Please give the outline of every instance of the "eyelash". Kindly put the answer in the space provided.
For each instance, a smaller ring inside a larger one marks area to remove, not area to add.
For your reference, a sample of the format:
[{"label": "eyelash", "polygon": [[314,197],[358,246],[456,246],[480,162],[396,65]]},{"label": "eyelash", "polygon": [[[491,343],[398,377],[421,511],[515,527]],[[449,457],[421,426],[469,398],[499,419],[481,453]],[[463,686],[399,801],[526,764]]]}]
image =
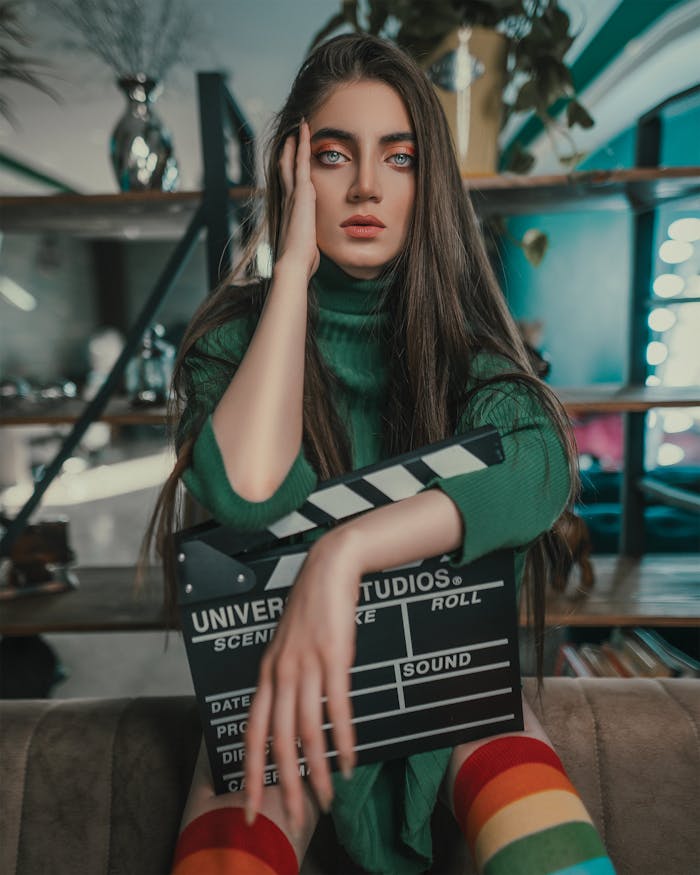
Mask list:
[{"label": "eyelash", "polygon": [[[388,157],[393,158],[399,156],[403,156],[410,159],[410,162],[394,165],[401,169],[406,169],[414,167],[416,160],[415,156],[407,152],[397,152]],[[329,154],[343,155],[339,150],[331,149],[325,149],[327,150],[322,150],[315,154],[315,156],[323,166],[340,166],[337,162],[329,164],[321,161],[321,156]]]}]

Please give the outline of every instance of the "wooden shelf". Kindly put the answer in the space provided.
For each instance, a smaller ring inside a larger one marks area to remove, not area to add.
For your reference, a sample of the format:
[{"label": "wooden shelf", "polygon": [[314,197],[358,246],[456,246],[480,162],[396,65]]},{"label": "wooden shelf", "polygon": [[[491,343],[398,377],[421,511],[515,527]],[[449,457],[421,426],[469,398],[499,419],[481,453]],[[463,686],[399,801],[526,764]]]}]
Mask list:
[{"label": "wooden shelf", "polygon": [[590,594],[550,595],[547,605],[547,626],[683,626],[700,627],[700,554],[648,554],[640,559],[612,556],[594,556],[595,585]]},{"label": "wooden shelf", "polygon": [[[570,414],[577,415],[594,412],[617,412],[644,411],[657,407],[677,407],[700,406],[700,387],[627,387],[616,385],[599,384],[578,388],[565,388],[553,387]],[[71,400],[41,404],[22,402],[0,411],[0,426],[47,424],[56,425],[76,422],[85,407],[85,401]],[[109,424],[118,425],[138,424],[161,425],[165,423],[166,413],[165,408],[132,408],[125,397],[116,397],[110,401],[100,420]]]},{"label": "wooden shelf", "polygon": [[[624,559],[613,556],[595,556],[596,585],[588,596],[558,595],[548,598],[547,626],[700,626],[700,555],[673,555],[648,555],[639,560]],[[62,593],[36,595],[9,601],[0,601],[0,634],[17,635],[64,632],[157,630],[166,628],[162,600],[162,583],[159,569],[151,569],[142,591],[136,593],[134,568],[129,567],[81,568],[75,570],[80,583],[78,589]],[[523,613],[521,625],[527,624]]]},{"label": "wooden shelf", "polygon": [[74,570],[79,582],[78,589],[52,594],[29,595],[25,598],[0,601],[0,635],[28,635],[59,632],[130,631],[163,630],[166,626],[163,603],[160,569],[151,569],[141,591],[136,592],[134,567],[108,567],[79,568]]},{"label": "wooden shelf", "polygon": [[[506,215],[599,209],[642,210],[681,198],[700,195],[700,167],[662,168],[575,172],[567,175],[519,176],[511,174],[468,178],[463,181],[481,215],[501,214]],[[143,192],[115,194],[0,197],[0,231],[9,234],[57,233],[93,239],[112,238],[125,240],[174,239],[182,235],[202,197],[201,191],[175,193]],[[229,194],[232,202],[241,202],[256,192],[251,187],[230,187]]]},{"label": "wooden shelf", "polygon": [[[0,232],[21,234],[52,233],[94,239],[114,238],[123,240],[174,239],[181,237],[202,199],[202,192],[194,191],[173,193],[149,191],[114,194],[72,195],[66,194],[35,196],[0,197]],[[229,191],[232,202],[242,201],[255,192],[249,187],[232,187]]]},{"label": "wooden shelf", "polygon": [[562,175],[529,176],[505,175],[467,179],[464,184],[471,192],[475,208],[483,215],[500,214],[507,215],[596,210],[646,210],[677,199],[700,195],[700,167],[675,167],[671,168],[639,168],[609,171],[585,171]]},{"label": "wooden shelf", "polygon": [[[34,425],[38,424],[55,425],[75,423],[85,408],[87,403],[76,398],[47,404],[37,404],[29,402],[20,402],[5,410],[0,410],[0,426]],[[114,425],[131,425],[136,424],[163,425],[166,420],[166,412],[164,407],[142,408],[132,408],[125,397],[114,397],[109,402],[99,421]]]},{"label": "wooden shelf", "polygon": [[570,414],[580,414],[592,412],[642,412],[658,407],[677,407],[700,406],[700,386],[680,387],[648,386],[623,386],[611,384],[595,384],[584,387],[552,387]]}]

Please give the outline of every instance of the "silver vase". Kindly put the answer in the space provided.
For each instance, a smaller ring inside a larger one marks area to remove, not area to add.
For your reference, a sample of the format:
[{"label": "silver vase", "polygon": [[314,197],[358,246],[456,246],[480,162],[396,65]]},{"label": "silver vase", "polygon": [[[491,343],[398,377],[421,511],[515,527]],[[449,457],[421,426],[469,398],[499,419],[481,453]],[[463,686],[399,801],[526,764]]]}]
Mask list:
[{"label": "silver vase", "polygon": [[173,191],[178,187],[179,169],[175,158],[171,136],[151,106],[162,90],[159,84],[141,73],[134,76],[120,78],[116,82],[127,98],[127,108],[114,128],[110,142],[111,160],[120,190],[125,192],[129,191],[152,190]]}]

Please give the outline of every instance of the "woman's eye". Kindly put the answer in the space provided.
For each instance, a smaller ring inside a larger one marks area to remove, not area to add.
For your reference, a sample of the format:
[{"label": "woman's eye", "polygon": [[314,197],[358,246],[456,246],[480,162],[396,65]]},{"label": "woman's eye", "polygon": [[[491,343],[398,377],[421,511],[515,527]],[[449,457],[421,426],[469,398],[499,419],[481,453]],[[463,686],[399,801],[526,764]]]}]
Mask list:
[{"label": "woman's eye", "polygon": [[324,150],[319,152],[318,152],[316,156],[322,163],[331,165],[341,163],[339,160],[345,157],[338,150]]},{"label": "woman's eye", "polygon": [[412,154],[408,153],[394,153],[389,157],[393,159],[398,159],[395,166],[404,167],[412,167],[415,163],[415,158]]}]

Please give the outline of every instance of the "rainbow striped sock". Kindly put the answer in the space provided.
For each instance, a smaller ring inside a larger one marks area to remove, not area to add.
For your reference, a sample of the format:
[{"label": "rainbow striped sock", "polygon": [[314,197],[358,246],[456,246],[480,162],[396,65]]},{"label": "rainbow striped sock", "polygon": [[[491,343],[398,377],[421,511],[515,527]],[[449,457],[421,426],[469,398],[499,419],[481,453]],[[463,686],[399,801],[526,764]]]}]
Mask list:
[{"label": "rainbow striped sock", "polygon": [[474,857],[478,870],[485,875],[614,875],[614,869],[600,838],[580,798],[567,776],[559,758],[549,745],[538,739],[526,736],[510,736],[499,738],[480,746],[463,763],[456,777],[453,793],[454,812]]},{"label": "rainbow striped sock", "polygon": [[299,865],[293,848],[283,831],[271,820],[258,813],[253,826],[246,825],[243,809],[238,807],[225,807],[206,812],[188,824],[179,836],[172,868],[172,875],[280,875],[298,875]]}]

